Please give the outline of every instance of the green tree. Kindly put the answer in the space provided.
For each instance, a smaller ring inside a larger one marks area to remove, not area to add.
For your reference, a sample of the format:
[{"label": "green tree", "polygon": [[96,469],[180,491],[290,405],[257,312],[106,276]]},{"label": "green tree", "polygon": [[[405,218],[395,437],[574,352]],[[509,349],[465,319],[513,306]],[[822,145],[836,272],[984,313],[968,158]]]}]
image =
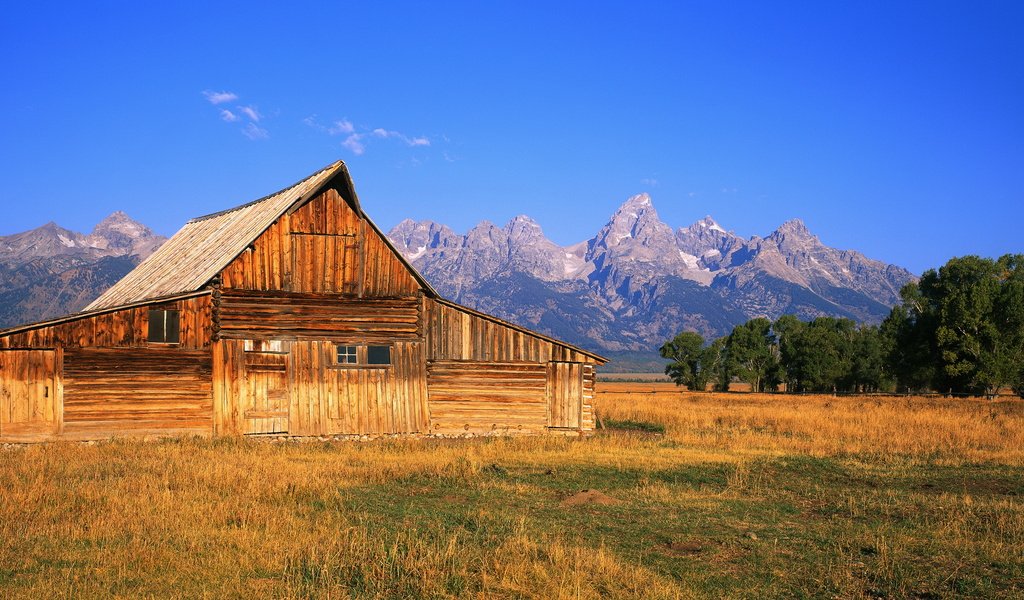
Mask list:
[{"label": "green tree", "polygon": [[670,376],[677,385],[684,385],[691,390],[702,390],[706,387],[707,379],[701,367],[704,341],[699,334],[692,332],[681,332],[671,340],[662,345],[659,352],[661,356],[672,361],[665,368],[665,373]]},{"label": "green tree", "polygon": [[994,319],[1001,337],[996,359],[998,363],[999,377],[1004,384],[1010,386],[1019,396],[1024,397],[1024,254],[1004,255],[997,262],[1001,283],[997,300]]},{"label": "green tree", "polygon": [[995,309],[1000,290],[1000,274],[997,262],[975,256],[953,258],[938,270],[937,277],[922,278],[922,292],[937,302],[939,319],[936,331],[936,341],[940,356],[944,383],[956,391],[975,393],[993,393],[1001,385],[1000,344],[1002,337],[996,324]]},{"label": "green tree", "polygon": [[861,326],[857,328],[852,341],[852,353],[850,361],[850,391],[865,392],[872,392],[891,387],[891,383],[888,379],[886,372],[886,363],[881,334],[878,326]]},{"label": "green tree", "polygon": [[802,391],[802,385],[800,379],[799,361],[801,356],[801,339],[807,324],[793,315],[783,315],[772,325],[779,350],[780,364],[788,392]]},{"label": "green tree", "polygon": [[726,345],[727,337],[722,337],[715,340],[702,350],[701,361],[701,368],[707,377],[707,381],[713,383],[715,391],[728,391],[731,376]]},{"label": "green tree", "polygon": [[777,389],[782,374],[777,347],[772,330],[772,324],[767,318],[755,318],[734,328],[728,338],[726,345],[730,365],[740,379],[750,384],[753,392]]},{"label": "green tree", "polygon": [[882,325],[880,332],[883,350],[887,357],[888,369],[900,388],[926,388],[991,395],[1007,384],[1017,389],[1024,387],[1024,255],[1006,255],[996,260],[970,256],[954,258],[938,269],[925,272],[917,283],[909,284],[901,291],[902,304],[894,308]]},{"label": "green tree", "polygon": [[933,270],[924,274],[919,282],[906,284],[901,290],[901,304],[893,308],[880,327],[880,340],[888,377],[894,379],[897,389],[919,391],[930,389],[938,389],[940,360],[935,336],[938,320],[938,308],[934,301],[922,293],[921,283],[938,276]]}]

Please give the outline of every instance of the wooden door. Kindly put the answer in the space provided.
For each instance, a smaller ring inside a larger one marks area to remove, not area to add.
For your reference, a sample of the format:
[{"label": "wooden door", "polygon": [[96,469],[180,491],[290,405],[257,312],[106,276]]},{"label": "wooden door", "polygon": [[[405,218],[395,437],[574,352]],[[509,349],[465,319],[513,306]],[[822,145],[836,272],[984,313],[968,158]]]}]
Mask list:
[{"label": "wooden door", "polygon": [[59,359],[55,350],[11,350],[0,352],[0,438],[15,440],[44,439],[58,432],[60,423],[61,400],[58,385]]},{"label": "wooden door", "polygon": [[286,342],[246,341],[244,356],[245,370],[242,411],[243,417],[243,434],[283,434],[288,432],[290,393],[288,364],[289,354]]},{"label": "wooden door", "polygon": [[583,391],[583,364],[568,362],[548,362],[547,380],[548,427],[580,429],[582,423]]}]

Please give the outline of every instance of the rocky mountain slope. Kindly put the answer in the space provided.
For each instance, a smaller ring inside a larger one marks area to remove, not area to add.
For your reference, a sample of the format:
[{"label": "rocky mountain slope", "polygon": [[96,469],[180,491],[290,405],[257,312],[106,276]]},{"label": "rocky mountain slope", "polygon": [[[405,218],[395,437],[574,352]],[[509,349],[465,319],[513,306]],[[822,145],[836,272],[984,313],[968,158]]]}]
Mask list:
[{"label": "rocky mountain slope", "polygon": [[59,316],[80,310],[128,272],[141,260],[153,252],[166,238],[156,235],[148,228],[119,211],[105,218],[88,235],[65,229],[52,222],[32,230],[7,236],[0,236],[0,328]]},{"label": "rocky mountain slope", "polygon": [[660,220],[648,194],[641,194],[628,199],[593,238],[564,248],[548,240],[535,220],[520,215],[501,228],[484,221],[462,236],[436,222],[403,220],[388,234],[399,250],[444,294],[465,304],[579,344],[603,351],[649,351],[682,329],[691,329],[710,339],[727,333],[734,325],[756,316],[774,318],[787,313],[807,318],[824,315],[848,317],[863,322],[879,322],[898,299],[898,290],[914,276],[904,269],[867,258],[860,253],[827,247],[798,220],[785,223],[765,238],[744,239],[724,229],[709,216],[676,231]]}]

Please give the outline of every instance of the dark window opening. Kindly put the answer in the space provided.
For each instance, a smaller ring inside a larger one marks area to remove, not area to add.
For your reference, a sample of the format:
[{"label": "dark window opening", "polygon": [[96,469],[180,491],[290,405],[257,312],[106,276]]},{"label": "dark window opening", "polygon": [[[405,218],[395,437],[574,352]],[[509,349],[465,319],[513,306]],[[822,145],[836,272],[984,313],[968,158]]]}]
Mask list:
[{"label": "dark window opening", "polygon": [[162,343],[170,343],[177,344],[180,340],[180,320],[179,311],[175,310],[150,310],[148,314],[148,334],[147,339],[149,342]]},{"label": "dark window opening", "polygon": [[391,365],[391,346],[367,346],[367,364],[372,365]]}]

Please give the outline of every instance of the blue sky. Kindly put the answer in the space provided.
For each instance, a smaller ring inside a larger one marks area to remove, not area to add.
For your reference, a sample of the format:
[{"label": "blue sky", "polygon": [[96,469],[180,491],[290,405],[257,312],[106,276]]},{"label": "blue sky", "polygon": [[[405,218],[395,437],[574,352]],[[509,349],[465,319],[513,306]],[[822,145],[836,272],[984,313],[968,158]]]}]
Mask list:
[{"label": "blue sky", "polygon": [[591,236],[629,195],[649,191],[663,220],[677,228],[709,214],[741,235],[767,234],[785,220],[799,216],[826,243],[921,271],[956,255],[1024,252],[1024,6],[1021,2],[693,3],[517,3],[251,3],[183,9],[168,3],[18,4],[7,7],[0,23],[0,172],[1,236],[53,221],[84,231],[118,208],[167,235],[189,218],[242,203],[283,187],[338,158],[347,160],[366,210],[386,230],[405,217],[441,221],[462,232],[485,218],[501,225],[516,214],[530,214],[556,243],[570,244]]}]

